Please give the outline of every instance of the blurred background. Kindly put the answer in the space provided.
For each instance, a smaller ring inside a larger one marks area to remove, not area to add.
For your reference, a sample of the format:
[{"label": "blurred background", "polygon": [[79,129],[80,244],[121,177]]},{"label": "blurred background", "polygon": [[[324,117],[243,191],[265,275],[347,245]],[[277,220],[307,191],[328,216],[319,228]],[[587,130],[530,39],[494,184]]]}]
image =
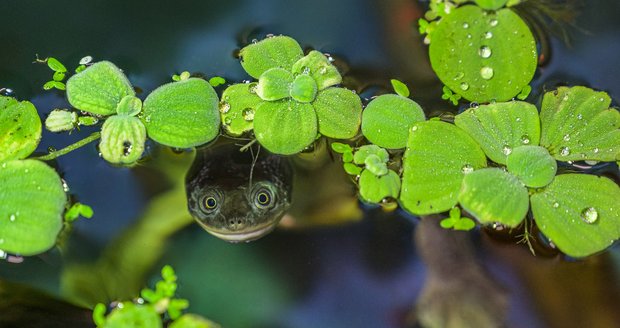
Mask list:
[{"label": "blurred background", "polygon": [[[459,109],[441,100],[441,85],[429,67],[427,49],[417,31],[416,21],[424,12],[427,1],[398,0],[228,1],[147,1],[93,0],[83,1],[3,0],[0,24],[0,88],[10,88],[17,99],[33,101],[43,119],[53,108],[68,108],[63,92],[41,90],[51,74],[45,65],[32,64],[36,57],[55,56],[71,70],[87,54],[98,60],[110,60],[123,69],[134,86],[141,88],[141,99],[159,85],[169,82],[172,74],[187,71],[226,78],[231,84],[248,78],[234,54],[241,47],[270,33],[290,35],[306,49],[315,49],[332,54],[345,74],[345,84],[367,98],[389,90],[389,79],[396,78],[409,84],[413,99],[419,102],[430,116]],[[162,264],[172,264],[180,279],[179,296],[190,300],[190,312],[201,314],[228,327],[416,327],[415,305],[429,273],[412,239],[419,220],[400,211],[385,213],[380,209],[364,207],[364,218],[354,222],[291,230],[281,229],[258,241],[247,244],[230,244],[212,237],[193,224],[172,235],[164,246],[162,258],[150,269],[145,285],[154,281]],[[614,306],[618,303],[620,251],[616,246],[606,253],[583,260],[566,259],[553,251],[532,256],[523,244],[516,245],[512,236],[499,232],[477,230],[462,236],[474,242],[476,260],[508,295],[507,327],[611,327],[620,325]],[[92,206],[96,216],[76,223],[63,253],[57,249],[19,263],[0,262],[0,280],[33,287],[56,297],[71,300],[61,289],[61,277],[68,263],[87,263],[96,259],[118,234],[136,221],[153,200],[172,185],[165,175],[147,164],[133,169],[113,167],[99,158],[94,144],[59,158],[55,164],[79,201]],[[560,18],[575,15],[574,21],[542,24],[541,48],[547,57],[535,77],[530,101],[537,102],[540,94],[560,84],[584,85],[609,92],[616,104],[620,94],[618,54],[620,50],[620,2],[600,0],[569,6],[548,7]],[[90,134],[94,129],[85,128],[70,135],[45,132],[38,151],[47,153],[48,147],[60,148]],[[434,256],[445,256],[441,247],[434,250]],[[186,210],[183,202],[177,203],[179,213]],[[554,6],[559,1],[540,1]],[[458,297],[451,306],[460,306]],[[150,252],[146,246],[138,252]]]}]

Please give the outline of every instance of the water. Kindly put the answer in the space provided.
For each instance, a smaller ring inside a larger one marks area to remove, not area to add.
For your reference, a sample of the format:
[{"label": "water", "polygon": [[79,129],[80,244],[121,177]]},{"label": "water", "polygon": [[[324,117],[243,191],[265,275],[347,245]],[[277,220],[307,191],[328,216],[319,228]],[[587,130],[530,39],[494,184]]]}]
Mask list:
[{"label": "water", "polygon": [[[298,39],[302,46],[329,52],[354,81],[385,81],[377,84],[378,90],[390,90],[389,78],[399,78],[407,83],[428,114],[451,108],[440,100],[441,87],[426,63],[427,49],[410,24],[419,13],[411,1],[189,1],[179,2],[151,1],[148,6],[127,1],[84,2],[38,1],[4,3],[3,11],[11,14],[0,22],[0,70],[0,88],[8,88],[16,97],[33,101],[43,115],[68,104],[57,91],[43,92],[41,87],[52,75],[44,65],[31,64],[35,57],[55,56],[72,69],[86,56],[113,61],[126,72],[133,84],[145,91],[137,96],[144,98],[151,90],[183,71],[200,72],[209,77],[218,75],[235,82],[248,78],[233,55],[234,50],[269,33],[288,34]],[[341,226],[294,230],[279,230],[252,244],[230,245],[208,235],[194,224],[174,235],[147,281],[152,282],[161,264],[170,263],[178,270],[181,296],[190,299],[190,309],[228,326],[339,327],[361,326],[402,327],[419,294],[427,274],[411,241],[416,222],[400,211],[390,215],[368,209],[366,220]],[[112,167],[99,158],[95,146],[89,146],[59,158],[57,166],[79,201],[92,206],[96,215],[90,220],[79,220],[74,229],[69,257],[73,262],[94,259],[113,237],[132,223],[166,185],[158,172],[142,166],[132,169]],[[620,10],[620,4],[608,1],[606,9],[599,3],[591,3],[577,23],[590,33],[576,34],[569,47],[552,37],[553,57],[534,82],[531,99],[558,82],[583,83],[609,92],[613,99],[619,99],[617,54],[620,49],[620,26],[614,14]],[[588,313],[561,314],[532,304],[537,290],[553,287],[559,299],[571,299],[574,280],[539,286],[542,277],[579,277],[577,269],[565,263],[552,265],[543,257],[533,258],[523,246],[499,247],[482,233],[474,232],[483,262],[497,279],[512,291],[509,321],[527,327],[559,326],[564,317],[587,324]],[[57,250],[27,259],[21,264],[0,262],[0,277],[13,281],[20,281],[59,295],[63,256]],[[45,133],[39,151],[54,147],[58,149],[97,130],[84,126],[71,135]],[[591,260],[581,264],[599,277],[615,276],[610,266],[599,272]],[[590,290],[618,299],[614,286],[603,288],[593,283]],[[603,303],[597,317],[610,318]],[[495,37],[490,30],[483,36],[488,39]],[[148,145],[154,154],[157,147]],[[595,257],[604,263],[605,257]]]}]

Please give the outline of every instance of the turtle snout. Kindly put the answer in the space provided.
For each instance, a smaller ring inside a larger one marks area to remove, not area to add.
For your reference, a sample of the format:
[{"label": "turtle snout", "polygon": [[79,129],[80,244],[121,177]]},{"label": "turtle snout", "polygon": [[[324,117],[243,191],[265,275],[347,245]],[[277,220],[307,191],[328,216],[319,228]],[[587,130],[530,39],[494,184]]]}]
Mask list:
[{"label": "turtle snout", "polygon": [[234,231],[238,231],[244,229],[247,225],[247,219],[243,218],[232,218],[227,220],[227,226],[228,230]]}]

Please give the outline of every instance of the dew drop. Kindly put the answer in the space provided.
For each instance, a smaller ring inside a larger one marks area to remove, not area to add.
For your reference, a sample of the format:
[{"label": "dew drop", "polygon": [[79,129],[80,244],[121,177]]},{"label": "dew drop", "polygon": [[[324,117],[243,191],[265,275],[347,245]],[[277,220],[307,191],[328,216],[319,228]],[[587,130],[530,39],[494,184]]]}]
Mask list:
[{"label": "dew drop", "polygon": [[254,109],[250,108],[247,108],[243,110],[242,113],[244,120],[248,121],[252,121],[254,118],[254,113],[255,115]]},{"label": "dew drop", "polygon": [[498,20],[496,19],[491,19],[489,23],[490,25],[490,26],[494,27],[498,25]]},{"label": "dew drop", "polygon": [[462,82],[460,85],[461,90],[465,91],[469,89],[469,84],[465,82]]},{"label": "dew drop", "polygon": [[13,222],[14,222],[16,218],[15,214],[11,214],[9,218],[10,221]]},{"label": "dew drop", "polygon": [[1,167],[4,168],[6,168],[6,163],[2,163]]},{"label": "dew drop", "polygon": [[231,107],[229,103],[224,101],[225,102],[220,102],[219,107],[220,112],[224,114],[228,112],[229,111]]},{"label": "dew drop", "polygon": [[578,114],[577,117],[578,120],[582,120],[583,117],[582,114]]},{"label": "dew drop", "polygon": [[255,81],[254,83],[250,83],[248,87],[248,91],[253,94],[257,93],[256,92],[257,84]]},{"label": "dew drop", "polygon": [[563,156],[568,156],[570,153],[570,149],[567,147],[561,147],[560,150],[560,155]]},{"label": "dew drop", "polygon": [[594,153],[598,153],[600,151],[599,148],[594,148],[593,151]]},{"label": "dew drop", "polygon": [[530,139],[528,135],[526,134],[525,134],[521,136],[521,140],[522,144],[526,145],[530,143]]},{"label": "dew drop", "polygon": [[554,207],[552,208],[558,208],[559,207],[559,203],[558,202],[554,202],[552,206]]},{"label": "dew drop", "polygon": [[467,38],[470,39],[472,38],[472,35],[471,34],[467,34]]},{"label": "dew drop", "polygon": [[487,66],[483,67],[482,67],[480,71],[480,74],[482,78],[488,80],[492,78],[494,74],[494,72],[492,68]]},{"label": "dew drop", "polygon": [[412,132],[414,132],[419,128],[417,126],[413,126],[411,129]]},{"label": "dew drop", "polygon": [[462,72],[460,72],[455,75],[454,80],[458,80],[464,77],[465,74]]},{"label": "dew drop", "polygon": [[25,169],[24,172],[25,173],[29,173],[29,169]]},{"label": "dew drop", "polygon": [[504,155],[508,155],[512,153],[512,148],[508,145],[504,145],[502,149],[502,151]]},{"label": "dew drop", "polygon": [[468,174],[474,171],[474,170],[473,166],[469,164],[465,164],[462,168],[462,172],[465,174]]},{"label": "dew drop", "polygon": [[570,136],[571,135],[567,134],[563,136],[563,140],[566,141],[570,141]]},{"label": "dew drop", "polygon": [[479,55],[483,58],[488,58],[491,56],[492,52],[490,48],[491,47],[486,46],[482,46],[479,50]]},{"label": "dew drop", "polygon": [[520,116],[519,118],[518,116],[515,120],[517,121],[515,122],[520,122],[521,120]]},{"label": "dew drop", "polygon": [[319,71],[320,74],[323,75],[327,73],[327,67],[324,66],[320,68]]},{"label": "dew drop", "polygon": [[469,24],[465,22],[466,23],[463,23],[462,27],[465,29],[469,28]]},{"label": "dew drop", "polygon": [[586,208],[581,211],[580,218],[586,223],[591,224],[595,223],[598,219],[598,211],[593,207],[590,207]]},{"label": "dew drop", "polygon": [[86,56],[82,58],[81,58],[79,62],[80,65],[86,65],[91,63],[93,59],[93,57],[91,56]]},{"label": "dew drop", "polygon": [[493,33],[489,31],[487,32],[485,32],[484,35],[485,39],[491,39],[493,37]]},{"label": "dew drop", "polygon": [[230,117],[226,117],[224,121],[225,125],[230,125],[232,123],[232,119]]}]

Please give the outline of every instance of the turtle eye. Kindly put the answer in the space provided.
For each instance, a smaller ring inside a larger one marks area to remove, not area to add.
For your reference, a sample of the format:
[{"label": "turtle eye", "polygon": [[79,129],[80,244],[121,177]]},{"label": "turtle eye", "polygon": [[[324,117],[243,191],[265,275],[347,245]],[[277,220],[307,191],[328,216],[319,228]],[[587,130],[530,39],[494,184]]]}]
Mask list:
[{"label": "turtle eye", "polygon": [[256,207],[263,209],[270,207],[273,201],[273,196],[270,190],[266,188],[261,188],[255,193],[254,200]]},{"label": "turtle eye", "polygon": [[205,200],[205,208],[209,209],[213,209],[217,206],[217,202],[215,198],[213,197],[207,197]]},{"label": "turtle eye", "polygon": [[211,194],[204,197],[203,198],[201,204],[202,210],[207,213],[211,213],[215,211],[219,206],[219,197],[216,196],[218,195]]}]

